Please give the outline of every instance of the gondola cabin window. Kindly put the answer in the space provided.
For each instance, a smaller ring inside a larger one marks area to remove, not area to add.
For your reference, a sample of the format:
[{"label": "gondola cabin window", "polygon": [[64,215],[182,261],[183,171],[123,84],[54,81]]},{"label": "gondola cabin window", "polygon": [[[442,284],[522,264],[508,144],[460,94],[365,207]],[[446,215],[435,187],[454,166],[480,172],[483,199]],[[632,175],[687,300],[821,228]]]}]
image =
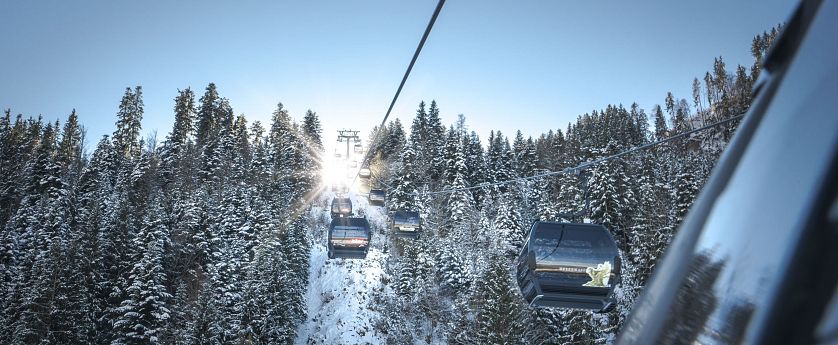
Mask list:
[{"label": "gondola cabin window", "polygon": [[356,227],[344,226],[335,226],[332,236],[332,242],[334,245],[347,246],[352,246],[361,247],[367,245],[368,239],[367,232],[364,230]]},{"label": "gondola cabin window", "polygon": [[614,258],[612,246],[608,237],[586,228],[580,228],[566,227],[564,231],[551,227],[539,228],[539,236],[533,239],[531,245],[536,257],[536,264],[535,271],[538,276],[550,275],[554,278],[564,280],[574,285],[587,286],[609,287],[610,279],[601,277],[604,271],[606,275],[610,275]]},{"label": "gondola cabin window", "polygon": [[421,218],[418,212],[412,211],[396,211],[392,216],[391,228],[395,236],[400,237],[404,237],[415,238],[419,237],[422,230]]}]

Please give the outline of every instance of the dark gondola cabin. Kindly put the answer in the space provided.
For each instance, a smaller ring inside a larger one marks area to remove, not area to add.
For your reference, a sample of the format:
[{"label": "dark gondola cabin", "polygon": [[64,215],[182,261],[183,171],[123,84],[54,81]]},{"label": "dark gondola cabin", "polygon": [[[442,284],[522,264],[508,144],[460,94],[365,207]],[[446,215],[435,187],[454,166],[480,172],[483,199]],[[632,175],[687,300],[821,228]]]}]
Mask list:
[{"label": "dark gondola cabin", "polygon": [[608,230],[601,225],[546,222],[535,222],[531,228],[529,237],[516,262],[517,270],[516,278],[520,289],[526,301],[533,307],[553,307],[575,309],[586,309],[603,312],[611,309],[615,306],[614,289],[620,278],[620,261],[618,249]]},{"label": "dark gondola cabin", "polygon": [[369,204],[375,206],[384,206],[385,200],[385,191],[381,189],[371,189],[368,196]]},{"label": "dark gondola cabin", "polygon": [[333,218],[338,217],[347,217],[352,214],[353,210],[351,199],[348,197],[336,197],[332,200],[331,209],[331,214]]},{"label": "dark gondola cabin", "polygon": [[422,229],[421,219],[418,212],[410,211],[395,211],[391,218],[391,230],[396,237],[407,238],[417,238],[421,235]]},{"label": "dark gondola cabin", "polygon": [[372,234],[369,223],[365,218],[340,217],[338,218],[333,218],[329,229],[328,238],[328,256],[330,259],[335,258],[348,258],[361,259],[366,258]]},{"label": "dark gondola cabin", "polygon": [[370,169],[366,168],[363,168],[359,170],[359,177],[365,179],[367,179],[371,177],[371,173]]}]

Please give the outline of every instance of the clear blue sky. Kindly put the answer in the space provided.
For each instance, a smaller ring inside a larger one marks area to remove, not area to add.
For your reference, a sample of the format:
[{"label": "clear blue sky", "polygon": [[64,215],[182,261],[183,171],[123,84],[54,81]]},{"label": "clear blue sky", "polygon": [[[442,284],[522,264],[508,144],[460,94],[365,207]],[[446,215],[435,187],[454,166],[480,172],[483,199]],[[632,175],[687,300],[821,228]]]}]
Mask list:
[{"label": "clear blue sky", "polygon": [[[266,123],[277,102],[282,102],[298,120],[309,107],[321,116],[326,143],[332,143],[336,128],[349,127],[367,131],[381,119],[437,1],[431,0],[365,1],[34,1],[0,0],[0,108],[11,108],[13,113],[64,119],[74,107],[89,132],[87,141],[93,146],[100,136],[113,132],[118,103],[126,86],[143,85],[145,106],[144,133],[157,130],[159,139],[171,130],[175,90],[190,87],[200,96],[209,82],[216,82],[222,95],[229,98],[236,113]],[[468,124],[485,139],[490,129],[500,129],[509,136],[518,128],[531,135],[566,126],[578,115],[611,104],[637,102],[647,111],[671,90],[680,98],[691,98],[691,81],[711,68],[714,56],[723,55],[731,69],[737,64],[751,65],[750,43],[753,36],[786,19],[797,2],[784,0],[710,1],[508,1],[448,0],[393,113],[408,126],[419,101],[437,99],[445,124],[453,123],[458,113],[466,114]]]}]

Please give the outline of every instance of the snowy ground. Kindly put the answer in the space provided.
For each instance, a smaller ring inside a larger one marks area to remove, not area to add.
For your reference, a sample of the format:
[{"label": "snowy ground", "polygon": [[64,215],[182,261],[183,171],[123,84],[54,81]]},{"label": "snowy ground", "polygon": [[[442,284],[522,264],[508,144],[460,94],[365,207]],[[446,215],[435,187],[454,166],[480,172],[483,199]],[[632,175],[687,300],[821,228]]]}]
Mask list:
[{"label": "snowy ground", "polygon": [[[376,331],[373,323],[378,317],[378,313],[371,308],[373,301],[373,294],[383,291],[384,266],[388,256],[385,246],[387,240],[382,233],[386,220],[386,211],[382,208],[369,206],[365,196],[351,193],[355,216],[366,216],[374,231],[371,247],[366,259],[327,259],[326,232],[330,218],[328,207],[313,207],[311,216],[318,221],[313,236],[315,240],[310,259],[309,285],[307,290],[306,301],[308,318],[298,329],[298,335],[295,344],[376,344],[383,343],[383,336]],[[324,192],[319,205],[327,206],[334,195],[329,192]]]}]

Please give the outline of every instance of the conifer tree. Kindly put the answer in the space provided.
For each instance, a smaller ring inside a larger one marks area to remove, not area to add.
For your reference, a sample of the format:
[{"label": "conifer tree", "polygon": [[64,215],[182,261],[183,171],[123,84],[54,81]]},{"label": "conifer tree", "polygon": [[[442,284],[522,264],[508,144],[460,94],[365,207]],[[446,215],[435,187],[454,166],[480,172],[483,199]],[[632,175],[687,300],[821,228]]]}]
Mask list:
[{"label": "conifer tree", "polygon": [[237,116],[231,132],[231,147],[232,173],[232,179],[235,181],[244,181],[247,177],[253,158],[253,149],[251,145],[250,135],[248,131],[247,120],[243,115]]},{"label": "conifer tree", "polygon": [[519,170],[520,160],[524,153],[525,149],[525,143],[523,135],[519,129],[516,133],[515,139],[512,144],[513,156],[513,165],[515,169],[516,176],[522,176]]},{"label": "conifer tree", "polygon": [[458,157],[462,162],[465,168],[465,146],[466,144],[454,129],[453,127],[450,127],[446,136],[445,144],[443,150],[442,156],[445,161],[445,167],[443,175],[445,183],[453,183],[455,176],[459,172],[467,175],[468,171],[459,171],[459,164]]},{"label": "conifer tree", "polygon": [[[271,127],[268,136],[270,155],[270,162],[273,167],[273,177],[274,181],[285,179],[291,176],[293,171],[291,165],[294,158],[294,148],[292,143],[294,138],[292,121],[287,111],[284,107],[282,103],[278,103],[277,108],[273,114]],[[291,187],[286,185],[283,188]]]},{"label": "conifer tree", "polygon": [[409,140],[411,144],[417,159],[420,167],[427,167],[428,159],[426,155],[427,149],[427,143],[429,134],[428,131],[428,116],[425,107],[424,101],[421,101],[415,117],[411,126],[411,131]]},{"label": "conifer tree", "polygon": [[597,339],[594,332],[595,330],[592,324],[591,311],[573,310],[562,312],[562,319],[563,329],[558,343],[565,344],[595,344]]},{"label": "conifer tree", "polygon": [[290,295],[290,302],[287,309],[292,320],[302,320],[305,316],[305,290],[308,282],[309,260],[310,245],[306,235],[308,229],[303,216],[299,216],[291,225],[285,235],[286,239],[284,242],[285,258],[287,261],[289,276],[291,284],[288,284],[288,292]]},{"label": "conifer tree", "polygon": [[490,262],[489,268],[486,272],[483,279],[484,283],[481,293],[483,300],[482,307],[476,317],[477,336],[480,343],[489,344],[522,344],[524,340],[522,332],[524,327],[521,323],[523,318],[521,301],[514,291],[509,270],[504,260],[498,257],[493,257]]},{"label": "conifer tree", "polygon": [[23,178],[22,170],[27,159],[25,149],[28,143],[25,140],[26,124],[19,114],[13,124],[11,117],[11,110],[5,109],[4,115],[0,121],[0,225],[6,224],[6,222],[13,214],[22,198],[19,181]]},{"label": "conifer tree", "polygon": [[659,105],[656,105],[653,110],[653,114],[655,119],[654,121],[655,125],[655,136],[656,140],[661,140],[666,138],[669,136],[669,132],[667,124],[662,111]]},{"label": "conifer tree", "polygon": [[306,113],[304,118],[303,127],[303,132],[308,140],[310,145],[317,150],[322,150],[322,141],[321,136],[322,130],[320,121],[317,114],[309,109]]},{"label": "conifer tree", "polygon": [[83,160],[83,130],[80,125],[74,108],[64,125],[57,153],[57,162],[61,167],[63,172],[70,175],[64,180],[69,181],[75,181],[78,176],[81,172],[83,165],[82,158]]},{"label": "conifer tree", "polygon": [[[582,190],[579,185],[579,178],[572,174],[563,174],[558,177],[558,184],[561,186],[558,195],[558,203],[559,205],[558,212],[565,221],[581,221],[578,219],[571,219],[570,215],[574,215],[581,211],[588,212],[584,208],[586,207],[585,192],[587,191]],[[588,216],[586,213],[584,216]]]},{"label": "conifer tree", "polygon": [[163,173],[164,183],[170,183],[183,174],[187,173],[191,164],[191,159],[190,154],[193,146],[192,137],[194,133],[194,120],[196,115],[194,93],[188,88],[184,90],[178,90],[178,95],[175,99],[175,104],[174,108],[175,116],[175,122],[171,133],[163,145],[161,156],[161,172]]},{"label": "conifer tree", "polygon": [[[629,244],[627,233],[628,222],[631,218],[633,209],[631,205],[635,205],[635,197],[632,184],[626,175],[625,163],[619,160],[611,160],[601,165],[594,170],[589,182],[589,186],[591,213],[591,218],[594,223],[602,224],[613,233],[621,249],[625,250]],[[608,155],[616,153],[616,145],[612,140],[602,154]]]},{"label": "conifer tree", "polygon": [[221,98],[214,83],[210,83],[205,90],[204,95],[199,99],[200,105],[197,112],[196,137],[196,144],[199,149],[205,146],[216,138],[215,136],[220,128],[221,106]]},{"label": "conifer tree", "polygon": [[438,252],[436,260],[439,264],[436,268],[436,272],[439,283],[443,288],[447,288],[457,292],[461,292],[471,286],[473,279],[462,255],[461,249],[450,242],[446,242]]},{"label": "conifer tree", "polygon": [[675,222],[676,226],[682,222],[691,206],[698,193],[699,189],[693,172],[695,169],[693,164],[686,164],[675,177],[675,203],[674,208]]},{"label": "conifer tree", "polygon": [[[466,165],[466,181],[469,186],[474,186],[487,181],[486,170],[486,164],[483,147],[479,137],[476,132],[472,131],[469,136],[463,136],[463,147]],[[478,204],[482,201],[482,194],[478,189],[473,195],[475,198],[475,203]]]},{"label": "conifer tree", "polygon": [[496,233],[500,253],[509,258],[513,257],[517,254],[524,242],[524,234],[522,218],[510,199],[506,198],[501,200],[500,206],[497,214],[494,220],[494,229]]},{"label": "conifer tree", "polygon": [[219,110],[217,121],[217,131],[220,132],[224,130],[230,130],[234,123],[235,119],[235,115],[232,106],[227,98],[221,98],[219,107],[218,112]]},{"label": "conifer tree", "polygon": [[321,163],[323,152],[323,145],[321,135],[322,130],[319,118],[315,112],[308,110],[305,115],[302,127],[302,133],[305,140],[307,150],[305,151],[306,155],[303,157],[304,161],[302,165],[308,171],[307,180],[307,184],[309,189],[320,181],[320,176],[319,171],[321,167]]},{"label": "conifer tree", "polygon": [[514,177],[513,160],[513,154],[509,142],[500,131],[496,132],[492,131],[489,140],[490,145],[486,155],[486,162],[491,181],[495,182],[507,180]]},{"label": "conifer tree", "polygon": [[530,136],[523,144],[520,154],[516,153],[516,165],[515,169],[518,175],[522,177],[531,176],[534,174],[537,168],[537,160],[536,147],[533,140]]},{"label": "conifer tree", "polygon": [[413,209],[417,206],[415,196],[417,189],[415,182],[417,180],[416,167],[416,156],[412,145],[408,145],[402,155],[401,164],[396,173],[394,179],[396,181],[393,192],[388,194],[387,202],[389,209],[398,210],[408,210]]},{"label": "conifer tree", "polygon": [[665,99],[665,107],[667,112],[670,116],[671,122],[674,126],[676,122],[675,120],[676,102],[676,101],[672,93],[667,91],[667,95]]},{"label": "conifer tree", "polygon": [[550,181],[547,179],[542,179],[536,182],[535,187],[535,192],[533,196],[535,207],[533,216],[533,220],[548,221],[560,221],[559,214],[559,209],[550,190]]},{"label": "conifer tree", "polygon": [[406,144],[406,137],[404,129],[400,120],[397,118],[387,125],[387,138],[386,143],[383,148],[383,159],[391,159],[396,157],[404,148]]},{"label": "conifer tree", "polygon": [[631,146],[638,146],[644,144],[648,142],[649,134],[649,125],[647,115],[643,109],[641,109],[637,103],[633,103],[630,108],[630,115],[637,129],[633,133]]},{"label": "conifer tree", "polygon": [[60,166],[54,161],[56,152],[55,129],[51,125],[47,125],[44,130],[31,171],[31,185],[26,188],[30,193],[22,202],[17,214],[10,221],[10,233],[17,238],[17,245],[12,246],[10,273],[15,273],[10,285],[16,291],[7,302],[5,313],[10,324],[6,324],[13,343],[37,342],[41,337],[54,338],[53,330],[68,331],[66,320],[55,320],[51,317],[62,312],[62,303],[70,291],[65,282],[61,281],[61,272],[64,259],[62,255],[67,247],[66,239],[70,232],[71,216],[68,186],[60,179]]},{"label": "conifer tree", "polygon": [[175,122],[171,133],[169,139],[175,157],[190,143],[194,130],[194,123],[196,115],[195,104],[195,97],[194,93],[189,87],[184,90],[178,90],[178,95],[175,99],[175,104],[174,108],[175,116]]},{"label": "conifer tree", "polygon": [[136,86],[133,90],[127,87],[120,104],[117,114],[118,120],[116,124],[117,128],[113,135],[114,145],[117,151],[122,157],[133,158],[139,155],[141,147],[139,140],[143,111],[142,90],[141,86]]},{"label": "conifer tree", "polygon": [[433,181],[441,178],[445,168],[446,162],[443,157],[443,153],[445,141],[445,128],[442,124],[439,115],[439,109],[435,100],[432,100],[428,111],[426,135],[426,145],[424,154],[427,158],[429,164],[428,175]]},{"label": "conifer tree", "polygon": [[[474,211],[473,197],[469,189],[464,189],[469,187],[466,183],[465,176],[467,169],[465,165],[464,149],[460,146],[457,150],[452,164],[454,169],[454,175],[453,182],[447,187],[454,190],[449,196],[447,202],[447,213],[449,216],[451,227],[456,231],[461,231],[468,227],[474,219]],[[448,232],[441,228],[441,235]]]},{"label": "conifer tree", "polygon": [[409,243],[404,245],[404,250],[402,258],[399,262],[396,281],[394,288],[395,292],[399,295],[408,296],[415,292],[419,268],[417,263],[418,251],[414,244]]},{"label": "conifer tree", "polygon": [[118,337],[111,344],[132,344],[136,343],[161,344],[166,342],[168,321],[170,316],[170,309],[169,305],[171,296],[164,285],[166,278],[163,262],[164,249],[169,240],[168,230],[160,220],[162,210],[157,206],[150,209],[144,221],[144,225],[133,241],[134,251],[133,266],[130,271],[126,292],[127,298],[121,302],[118,311],[120,315],[114,322],[114,329]]}]

